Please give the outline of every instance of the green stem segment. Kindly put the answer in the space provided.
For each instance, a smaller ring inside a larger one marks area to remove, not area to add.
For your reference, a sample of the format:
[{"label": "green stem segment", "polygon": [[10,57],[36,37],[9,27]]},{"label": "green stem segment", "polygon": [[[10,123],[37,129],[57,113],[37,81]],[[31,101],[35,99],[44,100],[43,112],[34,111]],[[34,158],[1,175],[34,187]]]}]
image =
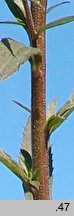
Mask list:
[{"label": "green stem segment", "polygon": [[[39,169],[40,173],[40,174],[38,177],[38,179],[40,183],[40,187],[39,189],[34,196],[34,199],[37,200],[48,200],[50,199],[49,194],[49,177],[48,158],[48,151],[46,147],[46,142],[45,137],[44,130],[46,119],[46,52],[45,54],[46,48],[46,42],[45,33],[41,33],[43,34],[37,38],[39,39],[35,40],[32,40],[32,46],[41,49],[42,53],[42,62],[38,68],[34,70],[33,63],[32,64],[32,77],[31,81],[32,87],[32,105],[31,103],[32,114],[31,124],[32,130],[32,146],[33,164],[33,169],[34,171]],[[42,0],[42,3],[45,9],[45,10],[32,3],[32,9],[31,7],[33,19],[34,20],[35,30],[37,31],[41,25],[45,25],[46,21],[46,0]]]}]

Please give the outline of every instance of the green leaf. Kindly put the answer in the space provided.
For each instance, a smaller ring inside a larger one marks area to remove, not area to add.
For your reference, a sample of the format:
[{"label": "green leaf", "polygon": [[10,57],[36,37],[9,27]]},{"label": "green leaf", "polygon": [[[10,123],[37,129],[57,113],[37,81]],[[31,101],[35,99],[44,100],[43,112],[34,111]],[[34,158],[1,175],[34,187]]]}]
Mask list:
[{"label": "green leaf", "polygon": [[[0,21],[0,24],[7,24],[10,25],[8,24],[15,25],[21,25],[21,23],[14,21]],[[25,25],[25,24],[24,23],[24,25]]]},{"label": "green leaf", "polygon": [[29,173],[32,169],[32,158],[28,151],[27,151],[24,149],[20,149],[21,154],[20,159],[20,163],[23,162],[23,168],[26,167],[28,173],[29,175]]},{"label": "green leaf", "polygon": [[57,115],[61,116],[65,118],[67,118],[74,110],[74,93],[73,91],[71,98],[64,104],[62,108],[60,108],[56,114]]},{"label": "green leaf", "polygon": [[49,29],[62,25],[69,23],[74,21],[74,16],[70,16],[62,18],[61,18],[50,23],[40,27],[40,29],[39,29],[37,34],[39,35],[46,30]]},{"label": "green leaf", "polygon": [[52,10],[64,4],[69,3],[71,2],[69,1],[63,1],[63,2],[56,4],[52,6],[47,9],[47,13],[51,12]]},{"label": "green leaf", "polygon": [[16,162],[7,154],[1,149],[0,150],[0,161],[8,168],[18,177],[22,180],[22,181],[27,182],[27,179],[25,174],[24,171],[20,165]]},{"label": "green leaf", "polygon": [[47,118],[47,119],[52,116],[56,114],[56,111],[57,99],[53,99],[50,104],[48,109]]},{"label": "green leaf", "polygon": [[26,16],[25,11],[22,0],[15,0],[9,1],[11,0],[5,0],[5,1],[7,4],[10,10],[16,18],[24,21],[25,23],[25,20]]},{"label": "green leaf", "polygon": [[[18,22],[18,26],[19,25],[23,26],[23,27],[26,31],[29,36],[28,26],[27,25],[26,16],[25,9],[23,3],[23,1],[21,0],[15,0],[9,1],[11,0],[5,0],[5,1],[7,4],[10,10],[16,18]],[[14,24],[12,23],[6,23],[9,24]],[[17,23],[13,23],[16,24],[17,24]]]},{"label": "green leaf", "polygon": [[33,200],[33,195],[28,189],[24,183],[24,181],[22,184],[25,196],[25,199],[28,200]]},{"label": "green leaf", "polygon": [[30,181],[30,184],[36,188],[39,189],[40,184],[39,181],[35,180],[34,181]]},{"label": "green leaf", "polygon": [[41,171],[39,168],[33,172],[32,170],[32,179],[34,182],[37,178],[38,180],[38,178],[41,174]]},{"label": "green leaf", "polygon": [[[24,130],[24,132],[22,144],[22,148],[26,150],[30,155],[32,158],[32,152],[31,137],[31,115],[30,115],[27,122],[26,126]],[[38,174],[40,173],[38,169],[36,172],[35,170],[34,174],[32,170],[31,175],[32,173],[31,180],[29,177],[30,181],[30,184],[35,187],[39,188],[39,182],[36,180],[38,175],[40,175]],[[33,196],[31,192],[29,194],[29,190],[25,188],[27,187],[26,186],[23,182],[23,187],[25,196],[27,200],[33,199]],[[21,157],[21,151],[20,153],[20,159]],[[19,159],[19,164],[21,162]]]},{"label": "green leaf", "polygon": [[71,98],[61,107],[63,108],[61,108],[57,111],[56,115],[53,115],[47,119],[45,129],[45,131],[48,136],[49,137],[53,131],[57,129],[67,118],[74,110],[74,93],[73,91]]},{"label": "green leaf", "polygon": [[13,100],[13,102],[17,104],[19,106],[24,109],[30,113],[31,113],[31,110],[27,107],[20,103],[20,102]]},{"label": "green leaf", "polygon": [[27,191],[25,196],[26,198],[26,200],[33,200],[33,194],[29,191]]},{"label": "green leaf", "polygon": [[[32,158],[32,153],[31,138],[31,114],[29,117],[26,125],[24,131],[22,143],[22,149],[25,149],[31,156]],[[26,186],[23,182],[22,185],[23,183],[23,188],[26,200],[32,200],[33,198],[33,196],[31,192],[30,193],[27,187],[26,189]],[[19,163],[20,165],[22,161],[21,160],[22,155],[20,151],[20,156]],[[27,173],[28,175],[28,172]]]},{"label": "green leaf", "polygon": [[29,47],[29,49],[27,46],[26,48],[24,44],[23,44],[13,40],[13,39],[8,38],[4,38],[0,43],[0,76],[1,80],[3,80],[7,78],[11,75],[16,71],[19,70],[20,65],[27,61],[28,60],[29,60],[32,55],[40,55],[40,50],[36,48]]},{"label": "green leaf", "polygon": [[13,25],[23,26],[26,31],[29,37],[29,31],[26,24],[22,21],[23,20],[18,19],[17,18],[18,22],[16,21],[0,21],[0,24]]},{"label": "green leaf", "polygon": [[31,114],[28,118],[24,131],[23,135],[22,144],[22,148],[29,152],[29,153],[32,157],[32,152],[31,139]]},{"label": "green leaf", "polygon": [[19,20],[18,22],[16,21],[0,21],[0,25],[1,24],[13,25],[17,25],[24,26],[24,28],[27,30],[25,23]]},{"label": "green leaf", "polygon": [[25,173],[24,170],[20,164],[19,164],[15,161],[7,154],[1,149],[0,150],[0,161],[10,170],[21,180],[22,180],[23,184],[24,186],[25,184],[25,188],[23,188],[27,191],[28,191],[32,193],[32,191],[34,191],[37,187],[38,189],[38,182],[35,182],[31,181]]},{"label": "green leaf", "polygon": [[[33,200],[33,195],[27,188],[24,182],[23,184],[23,188],[26,200]],[[39,181],[35,180],[32,180],[31,179],[30,184],[33,189],[33,191],[37,189],[38,191],[39,189],[40,184]]]},{"label": "green leaf", "polygon": [[49,135],[49,137],[54,130],[55,130],[64,122],[65,118],[55,115],[52,116],[47,120],[45,128],[46,133],[50,134]]},{"label": "green leaf", "polygon": [[41,2],[41,0],[29,0],[29,1],[34,3],[43,8],[44,8]]},{"label": "green leaf", "polygon": [[[9,1],[11,0],[5,0],[5,1],[7,4],[10,10],[17,19],[18,20],[19,19],[25,23],[27,27],[26,17],[26,14],[24,6],[24,2],[23,4],[24,0],[15,0]],[[31,1],[41,7],[44,8],[43,5],[42,5],[40,0],[29,0],[31,3]]]}]

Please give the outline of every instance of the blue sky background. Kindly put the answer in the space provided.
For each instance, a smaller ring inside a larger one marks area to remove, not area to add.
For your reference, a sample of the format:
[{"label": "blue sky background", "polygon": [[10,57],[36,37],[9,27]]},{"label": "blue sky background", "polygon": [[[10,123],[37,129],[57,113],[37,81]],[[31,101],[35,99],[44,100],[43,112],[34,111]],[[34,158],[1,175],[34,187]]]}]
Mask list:
[{"label": "blue sky background", "polygon": [[[16,105],[12,101],[13,99],[21,102],[30,107],[31,101],[30,66],[26,62],[25,65],[22,65],[19,72],[17,72],[7,80],[0,82],[0,148],[4,149],[7,153],[11,155],[14,159],[18,160],[22,139],[24,127],[26,123],[28,117],[28,113]],[[59,98],[58,108],[64,104],[68,99],[74,89],[74,22],[66,25],[52,29],[47,31],[47,108],[52,98]],[[53,144],[53,159],[54,163],[53,182],[53,200],[74,200],[74,114],[73,112],[66,122],[58,129],[54,133],[51,137],[51,144]],[[0,162],[0,200],[20,200],[24,199],[24,196],[21,181],[11,172],[3,165]],[[22,27],[12,26],[0,25],[0,39],[6,37],[10,37],[21,42],[28,46],[29,44],[28,38]],[[49,22],[62,17],[70,15],[74,15],[74,1],[71,0],[71,4],[66,4],[54,10],[51,14],[47,15],[47,22]],[[0,0],[0,21],[5,20],[14,20],[13,16],[6,5],[4,0]],[[57,3],[61,1],[50,0],[50,6]]]}]

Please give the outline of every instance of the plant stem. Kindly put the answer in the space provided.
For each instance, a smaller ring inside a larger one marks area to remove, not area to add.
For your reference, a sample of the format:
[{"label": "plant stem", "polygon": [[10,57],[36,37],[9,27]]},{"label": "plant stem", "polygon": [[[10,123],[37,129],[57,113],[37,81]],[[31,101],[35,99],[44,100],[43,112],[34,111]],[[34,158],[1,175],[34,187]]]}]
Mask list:
[{"label": "plant stem", "polygon": [[[40,174],[38,177],[38,179],[40,183],[40,187],[38,191],[36,193],[34,197],[35,200],[49,200],[49,177],[48,158],[48,151],[46,147],[46,142],[45,137],[44,130],[46,119],[46,52],[46,42],[45,33],[42,33],[42,35],[38,37],[39,38],[35,41],[32,40],[32,46],[35,47],[40,48],[42,52],[42,62],[35,72],[32,64],[32,101],[31,107],[32,111],[31,128],[32,126],[32,146],[33,164],[33,169],[34,171],[38,169],[39,169],[40,173]],[[40,27],[40,26],[45,24],[46,22],[46,0],[42,0],[42,3],[44,7],[44,9],[32,3],[32,14],[36,32]]]},{"label": "plant stem", "polygon": [[28,27],[29,31],[30,34],[32,39],[34,39],[36,33],[35,30],[33,21],[31,12],[29,6],[28,1],[27,0],[23,0],[23,2],[26,14],[27,22]]}]

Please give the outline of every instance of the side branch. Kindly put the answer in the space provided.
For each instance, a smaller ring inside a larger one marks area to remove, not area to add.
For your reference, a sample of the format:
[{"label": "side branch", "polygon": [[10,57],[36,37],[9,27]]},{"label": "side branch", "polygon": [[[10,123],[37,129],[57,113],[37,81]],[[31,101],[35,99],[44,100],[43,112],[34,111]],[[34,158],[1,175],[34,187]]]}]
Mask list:
[{"label": "side branch", "polygon": [[23,0],[23,4],[25,9],[26,15],[27,23],[29,30],[29,31],[32,41],[35,37],[36,33],[33,20],[31,12],[29,7],[28,2],[27,0]]}]

